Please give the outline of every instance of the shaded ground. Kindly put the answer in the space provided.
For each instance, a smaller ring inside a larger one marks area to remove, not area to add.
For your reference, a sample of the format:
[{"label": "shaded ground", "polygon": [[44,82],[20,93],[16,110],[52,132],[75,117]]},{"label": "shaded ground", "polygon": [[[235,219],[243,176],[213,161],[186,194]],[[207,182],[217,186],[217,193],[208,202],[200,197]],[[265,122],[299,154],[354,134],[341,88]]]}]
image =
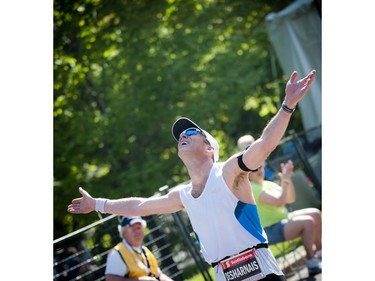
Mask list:
[{"label": "shaded ground", "polygon": [[305,259],[306,254],[302,246],[299,246],[295,251],[288,254],[284,257],[278,259],[279,266],[283,271],[286,276],[288,281],[322,281],[322,273],[313,276],[309,276],[306,264],[306,257]]},{"label": "shaded ground", "polygon": [[297,273],[287,278],[288,281],[321,281],[322,279],[322,273],[316,275],[311,277],[308,276],[308,271],[306,266],[299,271],[299,276]]}]

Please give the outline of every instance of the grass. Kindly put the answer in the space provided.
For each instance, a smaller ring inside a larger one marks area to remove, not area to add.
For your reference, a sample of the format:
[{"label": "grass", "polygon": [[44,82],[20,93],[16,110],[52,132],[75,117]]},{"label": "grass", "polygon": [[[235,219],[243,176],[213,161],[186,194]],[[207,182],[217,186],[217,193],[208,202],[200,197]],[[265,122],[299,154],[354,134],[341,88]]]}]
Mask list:
[{"label": "grass", "polygon": [[[292,248],[289,242],[281,242],[277,244],[278,248],[274,245],[269,245],[269,247],[271,251],[275,257],[276,258],[280,257],[283,253],[281,249],[284,249],[284,252],[285,254],[290,252],[294,250],[293,246]],[[294,240],[295,245],[297,246],[302,245],[302,241],[301,238],[298,238]]]},{"label": "grass", "polygon": [[[200,272],[187,279],[185,280],[188,281],[205,281],[204,278]],[[213,281],[214,279],[215,281],[215,277],[214,270],[211,266],[208,270],[209,270],[209,273]]]}]

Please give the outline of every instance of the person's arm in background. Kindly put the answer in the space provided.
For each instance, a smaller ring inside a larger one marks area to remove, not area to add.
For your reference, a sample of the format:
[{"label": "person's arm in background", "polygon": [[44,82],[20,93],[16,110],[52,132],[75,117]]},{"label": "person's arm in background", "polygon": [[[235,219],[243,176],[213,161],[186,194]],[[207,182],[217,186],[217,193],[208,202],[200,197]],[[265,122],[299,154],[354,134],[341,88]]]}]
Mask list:
[{"label": "person's arm in background", "polygon": [[290,204],[294,202],[295,202],[296,197],[294,185],[291,178],[294,168],[293,162],[289,159],[287,163],[282,163],[280,164],[281,170],[282,171],[278,173],[278,175],[280,179],[280,184],[283,189],[286,193],[285,204]]},{"label": "person's arm in background", "polygon": [[259,202],[263,204],[271,205],[276,207],[280,207],[294,202],[295,200],[295,191],[293,183],[291,177],[294,168],[293,164],[291,160],[286,163],[280,163],[281,171],[277,174],[280,178],[281,192],[277,196],[275,193],[271,193],[264,191],[260,194],[259,198]]}]

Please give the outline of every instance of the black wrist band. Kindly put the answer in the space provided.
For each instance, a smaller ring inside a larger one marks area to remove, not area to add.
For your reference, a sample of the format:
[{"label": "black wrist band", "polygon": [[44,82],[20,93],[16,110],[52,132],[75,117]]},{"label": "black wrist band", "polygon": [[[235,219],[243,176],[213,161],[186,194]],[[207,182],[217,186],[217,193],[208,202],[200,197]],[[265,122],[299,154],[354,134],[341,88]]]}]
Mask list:
[{"label": "black wrist band", "polygon": [[289,113],[293,113],[295,110],[295,108],[292,109],[288,107],[284,102],[282,105],[282,109],[287,112]]}]

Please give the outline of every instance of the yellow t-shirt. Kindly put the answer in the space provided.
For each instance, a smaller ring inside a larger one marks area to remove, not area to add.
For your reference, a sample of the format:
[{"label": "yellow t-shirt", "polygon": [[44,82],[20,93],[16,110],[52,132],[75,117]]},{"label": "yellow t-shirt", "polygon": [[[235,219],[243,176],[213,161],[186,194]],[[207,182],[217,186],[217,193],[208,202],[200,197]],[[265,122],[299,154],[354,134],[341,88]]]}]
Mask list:
[{"label": "yellow t-shirt", "polygon": [[275,207],[267,204],[263,204],[259,202],[259,197],[263,190],[271,193],[280,194],[282,187],[275,183],[270,181],[264,180],[262,186],[252,181],[251,182],[252,189],[257,206],[258,211],[262,226],[266,227],[278,222],[288,217],[288,211],[286,206],[279,207]]}]

